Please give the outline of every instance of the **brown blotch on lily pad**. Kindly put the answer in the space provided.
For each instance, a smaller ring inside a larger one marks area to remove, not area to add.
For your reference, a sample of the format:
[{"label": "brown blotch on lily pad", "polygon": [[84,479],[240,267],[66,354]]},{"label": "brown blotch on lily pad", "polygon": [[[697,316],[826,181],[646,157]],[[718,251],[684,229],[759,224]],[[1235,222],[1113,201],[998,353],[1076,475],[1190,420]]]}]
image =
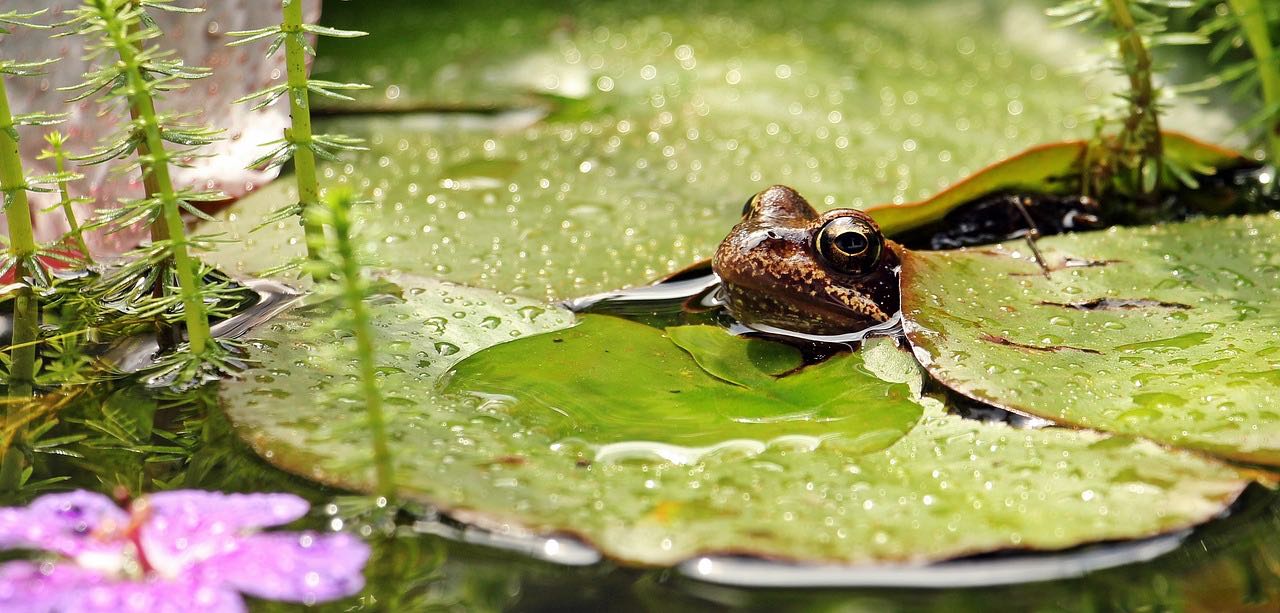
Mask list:
[{"label": "brown blotch on lily pad", "polygon": [[1093,349],[1061,345],[1038,345],[1016,342],[1007,338],[990,334],[984,334],[980,338],[985,341],[1001,345],[1009,346],[1032,351],[1048,352],[1065,351],[1076,351],[1095,354],[1100,354],[1100,352]]},{"label": "brown blotch on lily pad", "polygon": [[1080,302],[1063,302],[1041,301],[1041,305],[1088,311],[1101,310],[1132,310],[1148,308],[1187,309],[1194,308],[1189,305],[1180,303],[1142,298],[1136,299],[1114,298],[1101,298],[1093,300]]}]

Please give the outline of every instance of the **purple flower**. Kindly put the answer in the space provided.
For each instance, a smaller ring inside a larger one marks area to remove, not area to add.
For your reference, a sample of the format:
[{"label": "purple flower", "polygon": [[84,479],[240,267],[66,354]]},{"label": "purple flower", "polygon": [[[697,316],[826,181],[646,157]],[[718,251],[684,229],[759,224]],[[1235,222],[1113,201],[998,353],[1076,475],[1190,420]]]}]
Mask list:
[{"label": "purple flower", "polygon": [[189,611],[245,611],[241,593],[265,599],[313,603],[354,595],[364,587],[361,571],[370,553],[367,545],[351,535],[304,532],[257,532],[261,528],[286,524],[306,514],[308,502],[292,494],[227,494],[194,490],[154,493],[137,499],[124,510],[104,495],[83,491],[42,496],[26,508],[0,508],[0,549],[31,549],[51,552],[51,559],[0,563],[0,612]]}]

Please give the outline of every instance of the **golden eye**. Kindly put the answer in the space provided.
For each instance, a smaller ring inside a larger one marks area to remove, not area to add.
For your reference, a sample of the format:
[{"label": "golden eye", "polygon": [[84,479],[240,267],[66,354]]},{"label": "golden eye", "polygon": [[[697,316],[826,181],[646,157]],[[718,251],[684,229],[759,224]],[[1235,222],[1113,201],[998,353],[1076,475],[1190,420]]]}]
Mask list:
[{"label": "golden eye", "polygon": [[882,237],[876,228],[865,221],[852,217],[838,217],[826,223],[819,232],[817,238],[817,250],[821,257],[836,270],[846,274],[859,275],[869,273],[879,259],[883,243]]}]

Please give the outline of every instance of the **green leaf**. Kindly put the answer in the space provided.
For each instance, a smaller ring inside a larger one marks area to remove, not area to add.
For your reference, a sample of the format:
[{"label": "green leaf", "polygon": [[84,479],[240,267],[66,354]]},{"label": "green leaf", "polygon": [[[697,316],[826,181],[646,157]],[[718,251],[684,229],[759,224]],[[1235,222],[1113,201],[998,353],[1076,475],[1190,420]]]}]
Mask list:
[{"label": "green leaf", "polygon": [[339,38],[354,38],[367,36],[368,32],[352,30],[343,30],[316,24],[302,24],[303,31],[321,36]]},{"label": "green leaf", "polygon": [[689,353],[693,358],[708,374],[728,382],[747,387],[769,382],[776,376],[798,368],[803,360],[799,351],[788,345],[756,339],[738,339],[726,334],[723,329],[715,326],[698,325],[668,328],[666,332],[671,341]]},{"label": "green leaf", "polygon": [[739,438],[767,443],[792,437],[814,437],[808,444],[821,444],[859,454],[894,443],[914,425],[922,412],[905,383],[889,384],[866,372],[861,354],[847,354],[783,378],[771,376],[800,366],[800,357],[794,349],[768,341],[736,339],[717,327],[702,326],[670,329],[668,333],[682,340],[679,347],[659,329],[606,316],[585,316],[577,327],[495,347],[457,365],[446,389],[482,397],[504,395],[516,399],[507,412],[528,415],[534,427],[560,438],[581,438],[593,443],[621,443],[646,440],[703,448]]},{"label": "green leaf", "polygon": [[239,39],[228,43],[227,46],[232,47],[246,45],[267,38],[285,36],[279,25],[250,30],[228,32],[227,36]]},{"label": "green leaf", "polygon": [[[1219,514],[1248,481],[1227,465],[1130,438],[1059,429],[1022,430],[945,415],[937,401],[917,396],[921,375],[911,356],[888,340],[776,379],[767,374],[792,363],[778,351],[745,387],[712,377],[662,331],[622,320],[588,315],[572,328],[569,314],[530,300],[401,275],[392,278],[403,290],[370,299],[391,441],[402,498],[431,504],[465,521],[546,535],[573,533],[626,564],[661,565],[724,550],[787,559],[861,564],[919,562],[1006,548],[1065,548],[1084,542],[1139,537],[1188,526]],[[259,332],[250,357],[259,362],[221,388],[222,405],[241,436],[270,462],[319,482],[369,492],[373,480],[363,406],[336,393],[356,370],[343,347],[350,340],[330,325],[333,303],[323,303],[286,313]],[[675,336],[717,368],[754,361],[749,342],[710,328],[676,329]],[[442,376],[453,371],[445,392],[438,387]]]},{"label": "green leaf", "polygon": [[167,12],[184,13],[192,14],[203,12],[204,9],[199,7],[185,7],[172,4],[173,0],[142,0],[139,4],[146,8],[159,10]]},{"label": "green leaf", "polygon": [[903,311],[916,353],[932,375],[955,390],[991,404],[1069,424],[1145,437],[1158,442],[1268,465],[1280,465],[1280,413],[1273,408],[1280,377],[1280,329],[1273,316],[1280,305],[1280,217],[1254,216],[1048,238],[1038,243],[1054,271],[1046,278],[1018,242],[981,250],[906,254],[903,266]]},{"label": "green leaf", "polygon": [[[560,299],[641,284],[711,255],[753,193],[778,182],[793,186],[822,209],[913,202],[958,183],[975,170],[1035,145],[1089,134],[1090,127],[1073,119],[1091,89],[1059,69],[1069,58],[1035,43],[1053,32],[1036,11],[1012,11],[1020,26],[1006,30],[991,12],[959,10],[947,3],[922,3],[908,11],[893,3],[826,3],[798,12],[774,2],[695,4],[584,5],[571,29],[563,26],[561,9],[536,3],[516,17],[497,3],[469,3],[446,13],[418,11],[416,2],[389,0],[372,13],[350,3],[330,3],[324,16],[331,24],[356,23],[374,34],[360,39],[328,39],[313,72],[319,80],[378,83],[372,90],[352,94],[362,107],[487,109],[487,115],[362,115],[327,121],[317,129],[365,137],[369,151],[322,163],[319,171],[365,187],[373,200],[365,235],[380,247],[366,259],[373,265],[548,299]],[[230,232],[253,243],[253,258],[242,247],[211,255],[222,266],[251,275],[292,260],[305,249],[299,226],[284,222],[249,236],[267,213],[295,200],[284,185],[255,192],[231,211]],[[1059,149],[1060,158],[1035,161],[1046,174],[1006,174],[996,187],[1038,187],[1071,168],[1080,151]],[[1170,127],[1190,116],[1203,126],[1229,120],[1213,111],[1170,112]],[[902,213],[934,219],[946,206],[930,211],[900,206]],[[263,150],[262,164],[277,163],[292,152]],[[549,105],[551,113],[494,111]],[[948,86],[942,75],[966,75],[962,85]]]}]

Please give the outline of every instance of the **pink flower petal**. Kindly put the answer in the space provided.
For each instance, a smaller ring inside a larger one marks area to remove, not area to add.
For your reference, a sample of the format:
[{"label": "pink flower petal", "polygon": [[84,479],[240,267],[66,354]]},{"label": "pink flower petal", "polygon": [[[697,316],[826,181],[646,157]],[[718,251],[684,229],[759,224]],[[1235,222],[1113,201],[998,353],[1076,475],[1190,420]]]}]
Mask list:
[{"label": "pink flower petal", "polygon": [[239,613],[246,610],[242,597],[237,593],[219,586],[200,584],[192,578],[160,579],[145,581],[116,580],[81,568],[70,562],[46,563],[20,561],[0,565],[0,613],[111,613],[123,611],[154,613],[180,613],[190,611],[221,613]]},{"label": "pink flower petal", "polygon": [[105,583],[106,579],[98,573],[67,563],[16,561],[0,565],[0,613],[23,612],[67,611],[66,603],[68,596],[75,592]]},{"label": "pink flower petal", "polygon": [[88,553],[97,553],[120,556],[121,544],[106,541],[101,536],[129,525],[129,515],[109,498],[100,494],[82,490],[41,496],[25,508],[0,508],[0,549],[25,548],[45,550],[73,557]]},{"label": "pink flower petal", "polygon": [[188,578],[173,580],[130,581],[104,581],[97,585],[82,585],[67,594],[58,608],[49,610],[59,613],[114,613],[124,611],[132,611],[150,613],[182,613],[194,611],[214,613],[240,613],[247,610],[243,599],[238,593],[220,586],[203,584]]},{"label": "pink flower petal", "polygon": [[[82,491],[42,496],[26,508],[0,508],[0,547],[42,549],[62,554],[72,559],[43,562],[19,561],[0,565],[0,612],[29,611],[50,613],[128,611],[166,612],[207,611],[236,613],[246,610],[240,592],[269,599],[314,603],[357,594],[364,586],[362,570],[370,554],[368,545],[348,534],[284,533],[258,534],[255,529],[289,523],[306,514],[309,504],[293,494],[235,494],[188,490],[158,493],[137,499],[128,514],[103,495]],[[145,579],[137,577],[138,568],[126,563],[127,536],[138,521],[143,568],[149,568]]]},{"label": "pink flower petal", "polygon": [[350,534],[282,533],[255,534],[240,541],[235,551],[203,563],[196,572],[209,584],[232,586],[244,593],[265,599],[309,603],[320,602],[350,596],[360,592],[365,584],[362,570],[370,554],[369,546]]},{"label": "pink flower petal", "polygon": [[146,520],[141,529],[141,543],[151,564],[165,572],[176,574],[201,561],[230,551],[247,530],[287,524],[305,515],[310,505],[303,498],[290,494],[232,494],[195,490],[181,490],[152,494],[134,504],[137,513],[140,505],[145,505]]}]

